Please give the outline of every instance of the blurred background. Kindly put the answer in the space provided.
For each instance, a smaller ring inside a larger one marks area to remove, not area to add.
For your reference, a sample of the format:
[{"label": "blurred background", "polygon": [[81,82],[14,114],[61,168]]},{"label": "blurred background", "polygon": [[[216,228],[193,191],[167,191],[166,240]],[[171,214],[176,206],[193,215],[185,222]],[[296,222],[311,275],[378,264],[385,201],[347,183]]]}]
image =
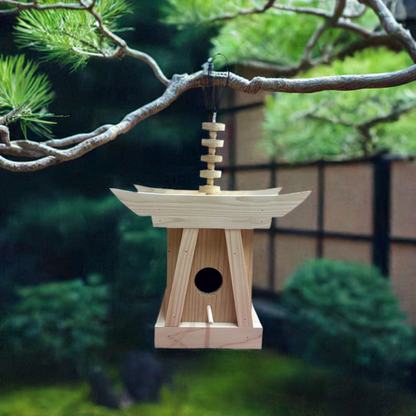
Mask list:
[{"label": "blurred background", "polygon": [[[128,133],[78,159],[34,173],[0,172],[0,416],[132,414],[161,415],[416,415],[415,390],[416,362],[414,283],[416,268],[416,178],[414,122],[416,103],[416,87],[412,84],[382,91],[326,92],[311,95],[245,94],[228,89],[222,97],[219,121],[225,124],[221,187],[225,189],[260,189],[283,186],[282,193],[312,190],[311,196],[289,216],[274,221],[270,230],[255,230],[254,245],[253,302],[264,327],[263,351],[156,351],[153,347],[153,330],[166,282],[166,230],[153,228],[150,219],[135,216],[110,193],[109,188],[134,189],[132,185],[196,190],[199,184],[201,124],[209,115],[201,89],[189,90],[164,111],[140,123]],[[306,77],[394,71],[412,65],[410,58],[393,43],[362,45],[356,32],[330,28],[312,50],[313,66],[298,66],[308,40],[322,21],[317,16],[280,10],[212,22],[221,15],[234,14],[244,8],[265,6],[261,1],[234,2],[154,0],[133,2],[132,13],[122,17],[122,26],[133,29],[121,33],[130,46],[153,56],[167,75],[196,72],[209,57],[220,51],[228,57],[232,71],[249,79],[258,76]],[[0,15],[0,49],[3,56],[25,53],[51,80],[56,96],[48,111],[62,116],[52,130],[58,138],[91,131],[103,124],[117,123],[124,115],[159,97],[165,89],[145,64],[127,57],[121,60],[91,60],[84,68],[74,71],[43,59],[41,53],[16,46],[14,32],[17,17]],[[369,30],[382,31],[376,16],[354,0],[346,2],[351,20]],[[403,24],[413,32],[416,15],[411,2],[386,2]],[[314,7],[331,12],[334,1],[298,1],[295,6]],[[24,138],[18,124],[10,126],[13,139]],[[282,1],[289,8],[296,2]],[[31,131],[28,138],[39,140]]]}]

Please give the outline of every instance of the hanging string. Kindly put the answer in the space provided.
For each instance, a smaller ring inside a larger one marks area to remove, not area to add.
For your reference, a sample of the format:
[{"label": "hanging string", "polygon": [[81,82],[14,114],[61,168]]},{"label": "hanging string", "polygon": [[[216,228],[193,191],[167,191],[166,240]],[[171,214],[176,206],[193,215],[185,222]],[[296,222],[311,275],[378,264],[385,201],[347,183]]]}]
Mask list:
[{"label": "hanging string", "polygon": [[[218,108],[222,98],[224,92],[228,85],[230,75],[228,61],[226,57],[222,53],[218,53],[209,58],[207,62],[202,65],[203,70],[205,75],[207,79],[207,86],[203,86],[202,88],[206,103],[207,109],[212,108],[212,122],[215,123],[216,121]],[[227,78],[226,83],[218,97],[215,96],[219,94],[216,90],[216,86],[212,82],[213,75],[214,69],[214,62],[219,55],[225,59],[226,66]]]}]

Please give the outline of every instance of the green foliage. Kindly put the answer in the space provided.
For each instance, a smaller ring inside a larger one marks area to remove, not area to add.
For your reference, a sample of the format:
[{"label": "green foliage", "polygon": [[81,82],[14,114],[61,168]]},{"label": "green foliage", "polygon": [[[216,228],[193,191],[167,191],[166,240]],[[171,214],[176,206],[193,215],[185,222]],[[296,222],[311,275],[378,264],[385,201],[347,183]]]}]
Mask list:
[{"label": "green foliage", "polygon": [[283,290],[282,301],[293,314],[293,320],[305,330],[303,355],[308,358],[333,364],[358,368],[377,373],[401,375],[416,360],[416,340],[412,328],[404,323],[405,316],[399,309],[398,301],[392,293],[387,280],[375,269],[367,266],[323,259],[310,261],[298,269],[287,282]]},{"label": "green foliage", "polygon": [[171,389],[163,388],[160,402],[153,404],[140,404],[121,410],[114,410],[94,405],[88,398],[89,389],[87,383],[66,384],[8,389],[1,392],[1,416],[30,416],[37,415],[70,416],[115,415],[134,416],[138,415],[155,416],[226,416],[276,416],[342,416],[346,415],[363,416],[375,415],[380,416],[392,416],[413,415],[416,411],[414,396],[410,393],[397,390],[382,385],[345,377],[304,364],[299,360],[263,352],[219,351],[212,354],[205,354],[197,360],[188,354],[184,358],[194,368],[175,374]]},{"label": "green foliage", "polygon": [[[358,125],[403,109],[416,102],[416,88],[411,84],[402,87],[374,90],[324,92],[312,94],[278,94],[268,98],[266,105],[266,120],[264,124],[264,139],[258,144],[272,157],[284,162],[297,162],[323,158],[350,158],[362,156],[381,149],[405,155],[416,153],[416,141],[411,131],[411,116],[404,116],[396,123],[378,123],[370,129],[369,134],[358,131]],[[264,7],[265,1],[232,1],[220,2],[216,0],[207,1],[189,0],[184,1],[170,0],[172,11],[167,21],[184,27],[190,24],[200,24],[221,17],[235,17],[215,22],[221,31],[213,40],[212,54],[219,52],[225,54],[230,62],[256,61],[284,65],[295,65],[300,62],[308,42],[323,22],[322,17],[271,8],[264,13],[237,15],[242,11]],[[336,60],[329,66],[321,65],[301,75],[308,78],[335,75],[361,74],[394,71],[413,64],[405,52],[398,54],[382,49],[369,49],[342,60]],[[325,31],[311,51],[312,60],[327,55],[335,55],[348,45],[361,40],[356,33],[337,28]],[[335,5],[334,1],[301,1],[283,1],[278,4],[306,7],[317,7],[330,13]],[[354,22],[371,31],[376,30],[379,22],[373,10],[368,10]],[[353,9],[357,2],[349,1],[346,8]]]},{"label": "green foliage", "polygon": [[112,344],[127,343],[132,346],[142,345],[149,341],[144,334],[147,326],[156,319],[153,303],[160,308],[160,299],[165,286],[166,256],[166,230],[153,228],[149,218],[142,218],[128,211],[114,196],[98,201],[81,198],[68,198],[52,201],[36,201],[23,207],[22,210],[9,218],[3,231],[3,238],[10,249],[7,262],[3,263],[1,272],[4,285],[13,287],[14,284],[29,285],[40,282],[100,274],[111,287],[112,314],[109,324],[112,329]]},{"label": "green foliage", "polygon": [[[16,209],[14,215],[8,217],[4,231],[4,238],[8,240],[9,247],[13,247],[18,257],[14,258],[9,268],[4,267],[4,274],[12,283],[23,284],[45,280],[70,279],[95,273],[103,274],[108,279],[113,271],[114,255],[118,242],[118,222],[124,207],[113,196],[102,200],[93,200],[79,197],[44,200],[34,200],[30,203],[20,207],[20,212]],[[32,264],[28,268],[25,263]],[[31,261],[34,257],[35,263]]]},{"label": "green foliage", "polygon": [[13,110],[20,108],[11,118],[8,122],[20,121],[20,125],[25,136],[28,128],[42,136],[50,136],[51,131],[49,125],[54,123],[44,118],[50,118],[54,114],[46,113],[46,108],[53,100],[54,94],[51,90],[51,84],[46,75],[41,74],[37,74],[38,65],[30,61],[26,61],[23,55],[17,56],[6,56],[0,55],[0,116],[4,116]]},{"label": "green foliage", "polygon": [[[16,28],[16,38],[19,45],[23,47],[29,47],[44,53],[47,60],[53,60],[63,65],[70,65],[74,70],[85,65],[89,58],[88,53],[99,54],[112,54],[115,50],[115,44],[102,34],[93,15],[87,11],[58,9],[45,11],[28,10],[20,14]],[[108,29],[114,31],[118,31],[117,21],[127,13],[132,12],[129,3],[125,0],[97,0],[95,10],[100,14],[104,24]],[[39,3],[48,4],[55,3],[55,0],[45,0]],[[70,0],[65,0],[64,3],[74,3]]]},{"label": "green foliage", "polygon": [[147,327],[155,322],[156,316],[166,284],[166,231],[152,226],[149,218],[142,218],[131,214],[126,216],[119,222],[120,242],[118,249],[119,259],[116,268],[113,289],[114,336],[115,340],[122,340],[124,349],[128,345],[135,348],[142,347],[153,346],[153,338],[146,336]]},{"label": "green foliage", "polygon": [[[218,35],[213,40],[214,47],[210,53],[214,54],[220,52],[226,55],[230,62],[250,60],[275,63],[286,65],[298,62],[309,39],[322,23],[322,18],[315,16],[270,8],[265,13],[241,15],[234,19],[220,21],[221,29]],[[265,6],[265,1],[253,0],[226,1],[214,0],[203,1],[199,0],[169,0],[172,9],[167,21],[183,27],[190,24],[200,24],[221,17],[237,15],[240,11],[254,8],[261,9]],[[313,57],[320,55],[322,49],[329,50],[334,54],[347,43],[358,39],[356,34],[340,30],[333,30],[323,36],[313,50]],[[318,7],[328,12],[333,10],[335,1],[301,1],[293,2],[285,0],[278,3],[284,5],[307,7]],[[367,12],[359,19],[359,23],[369,29],[373,29],[378,22],[374,13]]]},{"label": "green foliage", "polygon": [[[416,86],[411,84],[403,86],[378,90],[336,91],[325,91],[309,95],[301,94],[279,94],[269,97],[266,104],[266,119],[263,125],[265,138],[260,145],[267,149],[270,155],[286,161],[298,161],[322,158],[334,158],[338,157],[349,158],[363,155],[367,152],[383,148],[387,149],[394,153],[409,154],[416,152],[416,141],[410,127],[411,113],[401,117],[397,123],[379,123],[370,129],[373,140],[369,145],[356,127],[379,117],[384,117],[409,105],[416,104]],[[398,54],[382,49],[364,51],[342,61],[337,61],[330,67],[319,67],[306,73],[304,77],[316,77],[321,76],[372,73],[398,70],[411,65],[410,59],[405,52]]]},{"label": "green foliage", "polygon": [[100,276],[93,275],[88,278],[88,285],[81,279],[64,282],[58,282],[25,287],[17,290],[19,300],[8,317],[3,323],[1,331],[13,355],[39,354],[44,357],[50,357],[57,363],[70,361],[80,369],[85,367],[88,355],[101,350],[106,346],[106,321],[108,317],[108,303],[109,297],[107,286],[100,283]]}]

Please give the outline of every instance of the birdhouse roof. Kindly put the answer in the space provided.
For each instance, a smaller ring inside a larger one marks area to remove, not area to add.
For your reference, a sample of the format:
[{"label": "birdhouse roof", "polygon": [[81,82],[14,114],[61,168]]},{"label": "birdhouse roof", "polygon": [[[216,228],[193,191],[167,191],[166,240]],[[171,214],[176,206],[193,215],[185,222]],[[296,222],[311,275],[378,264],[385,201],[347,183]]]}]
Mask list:
[{"label": "birdhouse roof", "polygon": [[204,195],[197,191],[183,191],[136,186],[138,192],[133,192],[116,189],[110,189],[120,200],[124,204],[136,214],[142,216],[151,216],[155,227],[175,228],[215,228],[242,229],[269,228],[273,217],[282,217],[291,211],[307,198],[311,191],[279,195],[280,188],[251,191],[224,191],[219,194],[211,195]]}]

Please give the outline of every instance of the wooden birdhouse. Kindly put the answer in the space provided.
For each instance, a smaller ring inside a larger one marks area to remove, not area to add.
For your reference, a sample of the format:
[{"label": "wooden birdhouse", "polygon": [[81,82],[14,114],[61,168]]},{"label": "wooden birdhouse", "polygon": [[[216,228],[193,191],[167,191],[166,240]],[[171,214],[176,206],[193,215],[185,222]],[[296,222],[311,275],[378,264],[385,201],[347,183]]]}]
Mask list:
[{"label": "wooden birdhouse", "polygon": [[217,139],[217,131],[225,131],[225,125],[220,123],[203,123],[203,129],[209,131],[210,137],[202,140],[202,145],[209,148],[208,155],[201,156],[201,160],[207,163],[207,170],[202,170],[200,176],[207,179],[207,184],[194,191],[149,188],[136,185],[137,193],[115,189],[111,191],[128,207],[139,216],[152,216],[153,226],[167,228],[167,282],[165,294],[155,329],[155,348],[207,348],[260,349],[262,345],[262,327],[253,307],[251,298],[253,267],[253,229],[270,228],[272,217],[282,217],[299,205],[311,192],[307,192],[279,195],[280,188],[248,191],[221,191],[220,187],[214,185],[214,178],[221,178],[221,172],[215,169],[215,163],[222,161],[222,157],[215,154],[218,147],[222,147],[224,142]]}]

